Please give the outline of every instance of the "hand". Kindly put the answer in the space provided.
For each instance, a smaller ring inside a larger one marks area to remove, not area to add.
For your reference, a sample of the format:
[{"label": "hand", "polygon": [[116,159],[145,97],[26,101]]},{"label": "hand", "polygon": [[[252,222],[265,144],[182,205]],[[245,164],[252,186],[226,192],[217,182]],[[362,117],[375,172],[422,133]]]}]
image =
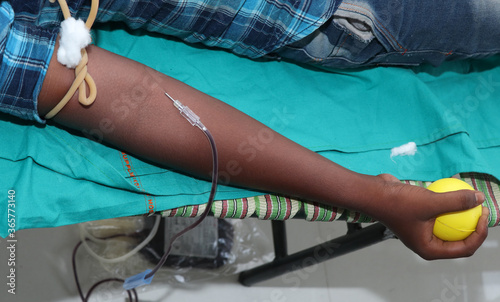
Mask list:
[{"label": "hand", "polygon": [[385,189],[388,194],[389,202],[385,201],[388,206],[380,211],[379,220],[395,233],[398,238],[409,248],[426,260],[466,257],[473,255],[487,237],[489,208],[484,207],[475,232],[462,241],[446,242],[436,237],[433,233],[434,222],[437,216],[441,214],[469,209],[483,203],[485,198],[483,193],[474,191],[466,190],[444,193],[435,193],[421,187],[408,185],[402,183],[392,175],[384,174],[378,176],[384,183]]}]

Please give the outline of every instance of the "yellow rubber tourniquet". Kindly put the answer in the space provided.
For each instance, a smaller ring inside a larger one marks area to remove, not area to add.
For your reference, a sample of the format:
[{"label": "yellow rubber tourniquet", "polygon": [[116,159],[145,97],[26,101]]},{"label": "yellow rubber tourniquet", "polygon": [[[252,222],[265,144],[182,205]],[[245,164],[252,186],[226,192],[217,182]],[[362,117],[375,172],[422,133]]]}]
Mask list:
[{"label": "yellow rubber tourniquet", "polygon": [[[45,117],[47,119],[53,118],[69,101],[78,88],[79,90],[79,102],[83,105],[88,106],[94,102],[97,94],[97,91],[95,83],[91,76],[87,72],[87,68],[88,56],[86,50],[82,48],[82,58],[75,70],[75,80],[64,97]],[[99,4],[99,0],[92,0],[90,13],[85,24],[89,30],[92,26],[96,17]],[[58,0],[65,19],[71,18],[71,15],[66,0]],[[88,85],[90,93],[87,97],[85,82]],[[55,0],[48,0],[54,4]]]}]

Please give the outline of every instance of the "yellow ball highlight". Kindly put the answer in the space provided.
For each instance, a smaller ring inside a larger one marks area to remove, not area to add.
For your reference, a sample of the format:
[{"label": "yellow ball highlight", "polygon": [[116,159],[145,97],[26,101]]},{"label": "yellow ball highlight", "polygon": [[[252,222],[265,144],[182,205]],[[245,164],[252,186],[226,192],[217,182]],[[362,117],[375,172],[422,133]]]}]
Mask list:
[{"label": "yellow ball highlight", "polygon": [[[434,235],[443,240],[448,241],[458,241],[463,240],[475,231],[479,219],[482,213],[482,206],[479,205],[473,208],[463,211],[453,212],[440,215],[436,219],[433,231]],[[426,188],[434,192],[441,193],[462,190],[464,189],[469,190],[474,190],[470,185],[460,179],[452,178],[446,178],[435,181]]]}]

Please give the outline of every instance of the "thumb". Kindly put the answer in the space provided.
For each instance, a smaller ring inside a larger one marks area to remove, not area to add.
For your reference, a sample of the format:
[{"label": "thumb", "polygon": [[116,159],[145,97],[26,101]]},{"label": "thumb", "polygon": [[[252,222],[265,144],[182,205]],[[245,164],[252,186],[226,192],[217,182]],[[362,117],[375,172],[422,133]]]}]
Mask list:
[{"label": "thumb", "polygon": [[433,207],[430,212],[435,216],[446,213],[453,212],[462,211],[470,209],[482,204],[485,199],[485,194],[479,191],[467,190],[459,190],[457,191],[442,193],[433,193],[433,201],[432,203]]}]

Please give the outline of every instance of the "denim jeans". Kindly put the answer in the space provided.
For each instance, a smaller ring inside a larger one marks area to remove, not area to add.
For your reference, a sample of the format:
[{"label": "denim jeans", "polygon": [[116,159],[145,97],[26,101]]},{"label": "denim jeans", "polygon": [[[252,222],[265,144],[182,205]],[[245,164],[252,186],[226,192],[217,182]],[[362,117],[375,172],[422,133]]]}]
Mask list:
[{"label": "denim jeans", "polygon": [[277,54],[285,58],[306,63],[318,64],[325,67],[342,68],[376,65],[418,65],[424,63],[438,65],[446,60],[450,60],[485,57],[500,52],[500,1],[490,0],[472,0],[456,1],[434,0],[407,1],[403,0],[345,0],[340,5],[333,17],[312,35],[279,50]]}]

